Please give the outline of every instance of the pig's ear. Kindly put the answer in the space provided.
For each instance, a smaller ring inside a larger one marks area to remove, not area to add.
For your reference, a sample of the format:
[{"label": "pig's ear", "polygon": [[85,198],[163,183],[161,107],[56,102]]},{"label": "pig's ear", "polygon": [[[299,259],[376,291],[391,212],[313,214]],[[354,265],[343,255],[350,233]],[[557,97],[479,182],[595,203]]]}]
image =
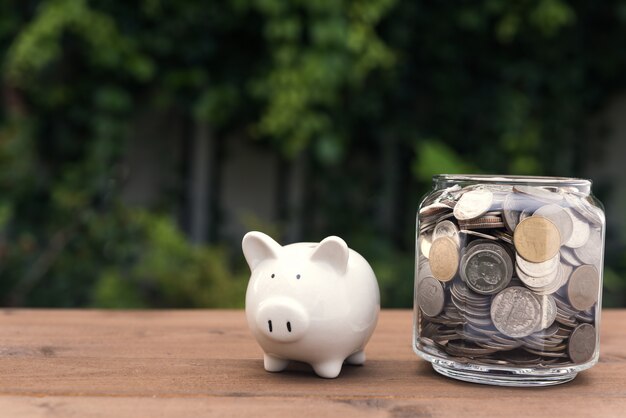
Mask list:
[{"label": "pig's ear", "polygon": [[349,255],[349,250],[347,245],[344,240],[336,236],[329,236],[319,243],[312,255],[311,260],[328,264],[338,273],[342,275],[346,272]]},{"label": "pig's ear", "polygon": [[248,232],[243,238],[242,243],[242,249],[247,262],[251,270],[254,270],[259,263],[267,259],[273,258],[276,259],[282,247],[268,235],[257,231]]}]

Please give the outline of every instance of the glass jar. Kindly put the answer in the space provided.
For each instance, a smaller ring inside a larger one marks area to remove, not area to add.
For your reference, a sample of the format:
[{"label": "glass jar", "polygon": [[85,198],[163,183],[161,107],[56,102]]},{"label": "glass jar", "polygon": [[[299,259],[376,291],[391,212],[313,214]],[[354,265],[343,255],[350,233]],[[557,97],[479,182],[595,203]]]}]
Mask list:
[{"label": "glass jar", "polygon": [[432,364],[434,369],[445,376],[477,383],[513,386],[539,386],[559,384],[573,379],[577,373],[597,364],[599,353],[599,332],[605,229],[605,218],[601,203],[592,196],[590,180],[570,178],[472,175],[440,175],[432,177],[434,188],[421,202],[417,216],[414,315],[414,351]]}]

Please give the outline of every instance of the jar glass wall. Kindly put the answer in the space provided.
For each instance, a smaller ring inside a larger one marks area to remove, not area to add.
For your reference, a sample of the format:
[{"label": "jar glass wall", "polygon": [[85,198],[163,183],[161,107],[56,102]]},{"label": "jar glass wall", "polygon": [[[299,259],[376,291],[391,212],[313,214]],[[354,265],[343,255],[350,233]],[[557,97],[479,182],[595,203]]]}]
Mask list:
[{"label": "jar glass wall", "polygon": [[433,178],[434,189],[421,202],[417,216],[414,315],[414,348],[417,354],[431,362],[435,370],[446,376],[478,383],[517,386],[537,386],[559,384],[573,379],[577,373],[594,365],[599,356],[599,332],[604,249],[605,219],[602,205],[591,195],[591,181],[571,178],[463,175],[440,175]]}]

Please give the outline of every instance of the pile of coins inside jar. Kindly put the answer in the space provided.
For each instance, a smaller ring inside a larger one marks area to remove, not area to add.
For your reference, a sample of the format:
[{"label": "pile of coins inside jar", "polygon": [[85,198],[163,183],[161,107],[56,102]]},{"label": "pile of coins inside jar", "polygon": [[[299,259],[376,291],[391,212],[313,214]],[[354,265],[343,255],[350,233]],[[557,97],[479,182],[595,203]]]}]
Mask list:
[{"label": "pile of coins inside jar", "polygon": [[418,257],[416,302],[419,307],[419,342],[421,346],[437,353],[489,364],[524,366],[585,363],[593,357],[596,346],[596,309],[600,292],[604,215],[587,196],[569,187],[546,187],[523,185],[481,184],[464,187],[456,185],[430,195],[422,204],[419,214]]}]

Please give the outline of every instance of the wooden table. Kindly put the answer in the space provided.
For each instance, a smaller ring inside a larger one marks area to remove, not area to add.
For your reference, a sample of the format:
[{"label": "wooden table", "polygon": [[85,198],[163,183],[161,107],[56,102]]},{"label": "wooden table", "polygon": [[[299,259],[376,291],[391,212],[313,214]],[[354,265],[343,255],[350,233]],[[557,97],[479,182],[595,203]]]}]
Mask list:
[{"label": "wooden table", "polygon": [[0,316],[0,417],[21,417],[112,416],[116,417],[279,416],[438,417],[442,416],[465,417],[477,416],[626,417],[626,310],[607,310],[603,313],[600,364],[582,373],[572,382],[560,386],[532,389],[493,387],[460,382],[437,375],[428,364],[413,353],[410,345],[412,320],[411,311],[383,311],[376,331],[367,348],[368,360],[364,367],[345,366],[338,379],[328,380],[316,377],[308,366],[296,363],[283,373],[271,374],[263,370],[262,353],[246,327],[243,311],[101,311],[67,310],[4,310]]}]

